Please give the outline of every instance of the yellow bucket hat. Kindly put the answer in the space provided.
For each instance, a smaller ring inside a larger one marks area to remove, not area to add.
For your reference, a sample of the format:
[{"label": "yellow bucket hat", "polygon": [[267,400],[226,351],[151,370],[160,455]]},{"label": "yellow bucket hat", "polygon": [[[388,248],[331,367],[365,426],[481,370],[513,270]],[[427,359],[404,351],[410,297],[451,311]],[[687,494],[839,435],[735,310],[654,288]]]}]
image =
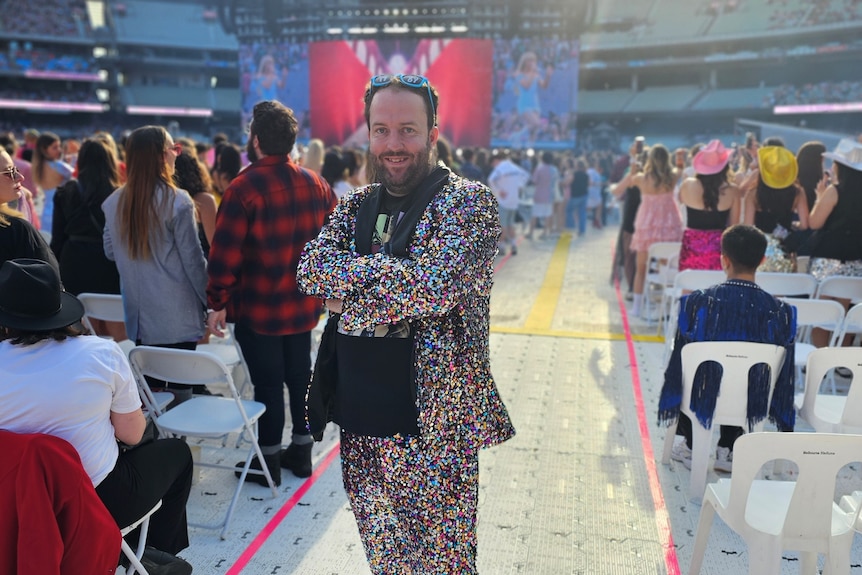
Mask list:
[{"label": "yellow bucket hat", "polygon": [[796,181],[798,173],[798,165],[795,156],[786,148],[779,146],[767,146],[761,147],[758,151],[758,156],[760,176],[764,183],[771,188],[776,189],[783,189],[789,187]]}]

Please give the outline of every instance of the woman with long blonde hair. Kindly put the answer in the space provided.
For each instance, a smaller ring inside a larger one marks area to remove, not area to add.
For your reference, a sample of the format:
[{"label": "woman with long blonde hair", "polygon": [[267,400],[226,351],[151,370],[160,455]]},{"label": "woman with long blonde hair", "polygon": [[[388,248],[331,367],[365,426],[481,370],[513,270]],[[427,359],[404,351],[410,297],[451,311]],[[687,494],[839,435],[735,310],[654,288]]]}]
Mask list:
[{"label": "woman with long blonde hair", "polygon": [[648,248],[655,242],[680,242],[683,234],[682,222],[673,192],[678,176],[670,162],[670,154],[666,147],[660,144],[650,147],[643,173],[632,176],[631,185],[639,187],[641,194],[641,201],[635,220],[635,228],[631,243],[631,249],[636,252],[636,266],[633,290],[633,315],[640,315],[647,269]]},{"label": "woman with long blonde hair", "polygon": [[206,284],[207,279],[204,256],[198,239],[193,202],[189,194],[173,185],[174,162],[182,150],[163,127],[145,126],[132,132],[126,143],[127,182],[102,203],[106,221],[103,239],[106,256],[116,261],[120,276],[128,338],[140,344],[195,350],[196,342],[205,334]]}]

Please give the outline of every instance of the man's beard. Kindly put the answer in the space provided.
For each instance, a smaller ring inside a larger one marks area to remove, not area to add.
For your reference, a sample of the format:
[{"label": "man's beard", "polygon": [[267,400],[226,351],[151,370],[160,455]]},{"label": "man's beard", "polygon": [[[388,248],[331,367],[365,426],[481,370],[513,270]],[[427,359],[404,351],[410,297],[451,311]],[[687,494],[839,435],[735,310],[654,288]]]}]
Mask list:
[{"label": "man's beard", "polygon": [[[401,196],[406,195],[413,191],[431,171],[431,145],[429,141],[425,149],[413,154],[404,152],[394,153],[387,151],[377,155],[369,154],[369,161],[372,173],[379,182],[383,184],[390,193]],[[412,164],[395,178],[389,173],[384,160],[379,158],[388,156],[400,156],[411,159]]]},{"label": "man's beard", "polygon": [[259,159],[253,145],[254,138],[254,134],[249,134],[246,149],[249,162],[253,163]]}]

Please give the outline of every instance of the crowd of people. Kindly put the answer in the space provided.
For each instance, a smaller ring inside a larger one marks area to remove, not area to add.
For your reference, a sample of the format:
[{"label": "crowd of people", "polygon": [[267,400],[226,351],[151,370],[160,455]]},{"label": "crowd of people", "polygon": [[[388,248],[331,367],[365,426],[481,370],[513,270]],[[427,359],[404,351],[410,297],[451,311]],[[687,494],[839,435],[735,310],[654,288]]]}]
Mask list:
[{"label": "crowd of people", "polygon": [[83,37],[90,36],[92,32],[86,10],[85,2],[81,0],[46,0],[39,5],[38,10],[21,10],[19,5],[12,0],[6,0],[0,3],[0,9],[5,14],[14,14],[14,18],[10,17],[4,18],[0,24],[0,30],[4,30],[18,34],[37,35],[55,37]]},{"label": "crowd of people", "polygon": [[[578,237],[605,224],[610,191],[623,212],[614,271],[627,283],[634,315],[642,311],[650,245],[664,241],[680,241],[679,269],[725,269],[729,281],[710,292],[693,294],[683,303],[676,348],[667,369],[660,407],[661,419],[681,418],[674,458],[690,462],[691,428],[679,414],[679,351],[687,342],[718,338],[769,342],[792,349],[795,326],[789,309],[756,288],[756,272],[796,270],[798,255],[808,255],[813,276],[862,275],[862,143],[844,139],[832,153],[815,141],[792,153],[780,139],[747,137],[744,147],[728,149],[718,140],[678,151],[637,137],[628,153],[452,149],[436,127],[439,96],[431,84],[390,76],[369,84],[363,97],[370,141],[367,153],[312,141],[297,146],[300,120],[275,99],[253,105],[245,151],[218,134],[210,143],[177,137],[161,126],[138,127],[117,143],[106,131],[68,142],[49,132],[26,131],[22,146],[13,133],[0,138],[0,385],[0,428],[54,434],[75,446],[97,493],[119,526],[130,522],[162,500],[150,526],[150,573],[190,573],[192,567],[175,556],[189,545],[185,512],[193,468],[189,447],[180,438],[140,443],[145,431],[140,399],[124,354],[109,338],[147,345],[191,350],[231,322],[251,377],[255,398],[268,408],[259,423],[260,471],[265,466],[277,486],[284,468],[299,478],[312,475],[311,445],[328,420],[340,424],[343,478],[372,572],[475,572],[478,450],[504,441],[515,433],[488,367],[489,298],[495,257],[517,254],[519,244],[571,231]],[[122,295],[125,323],[96,322],[90,335],[79,325],[84,309],[75,296],[86,291]],[[753,420],[771,417],[782,430],[793,428],[792,381],[784,374],[771,406],[751,414]],[[738,429],[728,429],[719,443],[717,466],[729,470]],[[311,366],[311,332],[325,310],[329,316],[316,367]],[[741,298],[758,310],[744,322],[729,322]],[[192,388],[166,384],[178,403],[192,398]],[[46,395],[52,408],[35,412],[27,406]],[[291,412],[290,443],[283,447],[287,407]],[[708,401],[696,411],[702,423],[711,417]],[[262,474],[247,474],[245,480],[264,484]],[[75,385],[94,390],[84,398]]]},{"label": "crowd of people", "polygon": [[778,87],[764,99],[764,106],[790,105],[819,103],[844,103],[851,102],[855,103],[862,102],[862,82],[854,81],[843,81],[841,82],[826,82],[798,85],[785,84]]},{"label": "crowd of people", "polygon": [[29,71],[27,70],[53,72],[96,73],[99,69],[93,56],[76,55],[67,53],[68,48],[63,48],[64,54],[55,54],[52,50],[36,49],[26,45],[22,48],[12,45],[8,52],[0,53],[0,71]]}]

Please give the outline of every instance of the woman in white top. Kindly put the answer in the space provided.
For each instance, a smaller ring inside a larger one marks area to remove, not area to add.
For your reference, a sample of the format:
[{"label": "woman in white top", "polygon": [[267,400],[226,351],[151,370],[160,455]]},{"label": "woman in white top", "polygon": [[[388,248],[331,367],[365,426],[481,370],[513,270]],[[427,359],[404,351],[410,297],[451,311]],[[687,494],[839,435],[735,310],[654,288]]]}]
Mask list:
[{"label": "woman in white top", "polygon": [[132,445],[141,442],[145,426],[139,395],[124,353],[113,341],[87,335],[79,322],[83,314],[83,305],[76,297],[61,290],[58,271],[41,260],[17,259],[6,261],[0,268],[0,427],[16,433],[43,433],[65,439],[75,448],[101,499],[120,527],[128,525],[141,517],[161,499],[163,505],[151,518],[148,543],[162,552],[174,554],[189,546],[185,510],[190,488],[193,466],[189,447],[180,439],[166,439],[147,443],[130,450],[121,450],[117,441]]}]

